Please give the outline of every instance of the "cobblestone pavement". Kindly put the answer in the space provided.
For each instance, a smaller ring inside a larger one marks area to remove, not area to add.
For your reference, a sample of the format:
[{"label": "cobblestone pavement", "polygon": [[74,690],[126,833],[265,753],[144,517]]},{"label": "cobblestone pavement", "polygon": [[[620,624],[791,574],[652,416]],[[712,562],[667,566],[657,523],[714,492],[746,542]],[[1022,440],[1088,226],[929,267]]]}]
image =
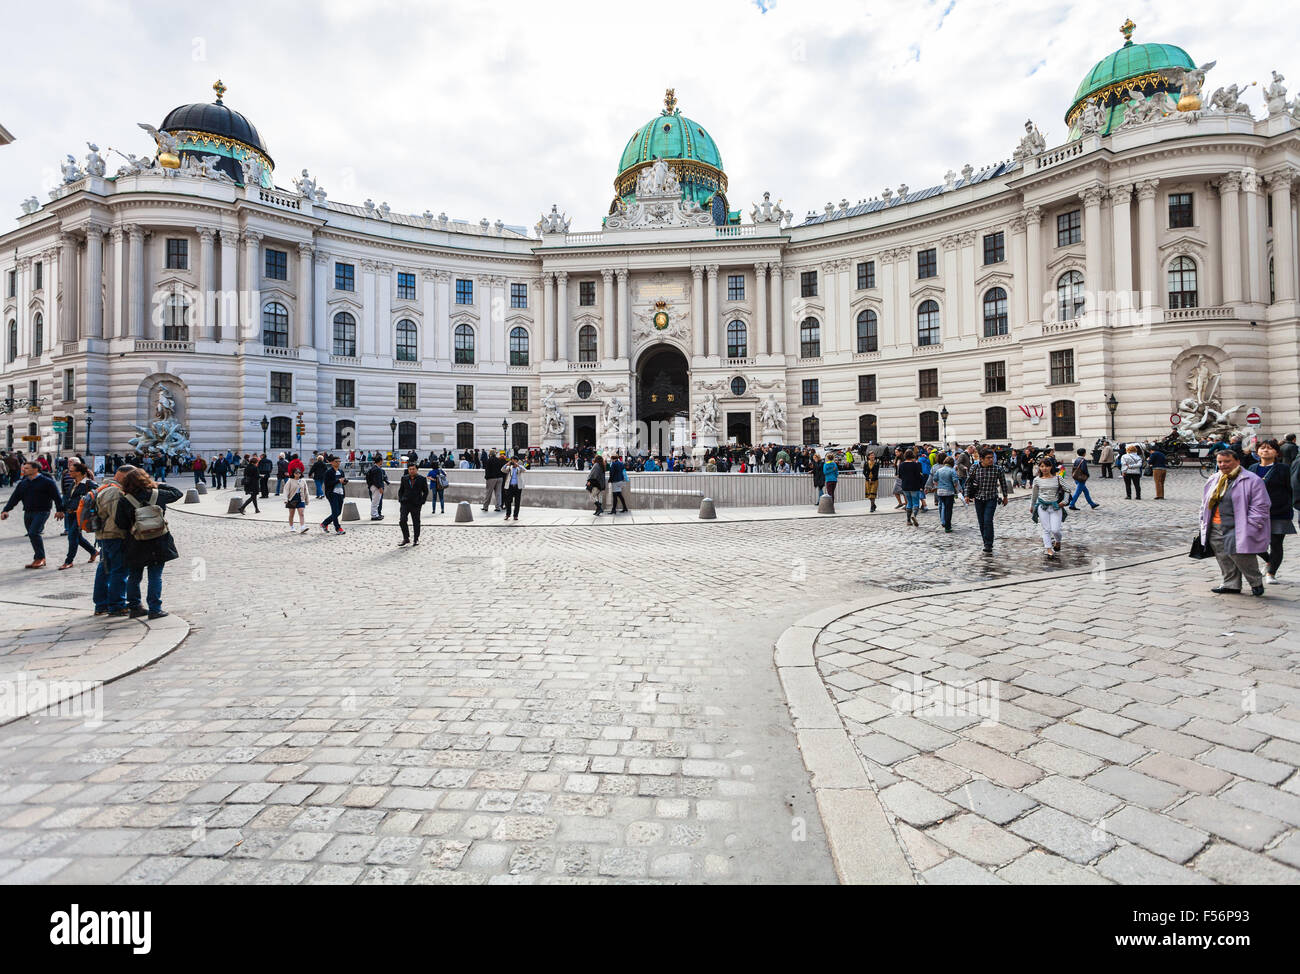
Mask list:
[{"label": "cobblestone pavement", "polygon": [[[835,876],[771,655],[772,640],[803,613],[888,587],[986,581],[1026,571],[1055,571],[1182,541],[1200,479],[1185,473],[1171,480],[1171,501],[1125,504],[1112,482],[1095,481],[1103,508],[1068,520],[1069,556],[1059,565],[1044,565],[1032,527],[1020,508],[1002,513],[998,555],[982,557],[971,513],[959,510],[956,532],[905,528],[901,517],[501,529],[499,535],[449,526],[426,527],[420,548],[396,550],[396,532],[365,529],[337,537],[291,535],[276,525],[173,513],[171,520],[183,558],[167,568],[165,606],[189,619],[194,631],[176,653],[106,688],[103,727],[43,716],[0,727],[0,881],[288,883],[750,881],[831,882]],[[0,585],[37,597],[65,588],[53,574],[21,571],[25,542],[8,521],[0,530]]]}]

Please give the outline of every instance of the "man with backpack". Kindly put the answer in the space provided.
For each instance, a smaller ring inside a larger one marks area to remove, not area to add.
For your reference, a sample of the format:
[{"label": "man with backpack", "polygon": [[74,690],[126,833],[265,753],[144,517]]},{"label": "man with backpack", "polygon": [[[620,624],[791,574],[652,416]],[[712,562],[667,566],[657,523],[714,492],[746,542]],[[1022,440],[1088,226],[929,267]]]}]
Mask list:
[{"label": "man with backpack", "polygon": [[371,502],[370,520],[375,521],[383,519],[382,504],[384,497],[384,491],[389,482],[386,473],[375,459],[367,471],[365,477]]},{"label": "man with backpack", "polygon": [[125,531],[117,526],[116,507],[121,498],[120,482],[125,475],[136,468],[122,463],[117,468],[112,478],[107,480],[86,498],[94,508],[81,507],[84,514],[79,513],[83,531],[95,533],[100,552],[93,587],[94,615],[128,616],[126,598],[127,572],[125,558]]},{"label": "man with backpack", "polygon": [[7,519],[10,511],[21,502],[23,506],[25,530],[33,549],[33,561],[23,567],[29,569],[45,568],[46,563],[42,533],[51,511],[55,511],[56,519],[63,519],[62,501],[58,485],[49,476],[42,473],[40,468],[34,461],[25,461],[20,468],[21,476],[0,516],[0,520]]},{"label": "man with backpack", "polygon": [[1071,477],[1077,484],[1068,504],[1068,510],[1077,510],[1076,503],[1081,493],[1093,510],[1101,505],[1093,501],[1087,487],[1087,481],[1090,475],[1085,448],[1080,448],[1076,451],[1077,455],[1072,465]]},{"label": "man with backpack", "polygon": [[268,498],[269,494],[269,479],[275,468],[274,464],[267,455],[263,454],[257,462],[257,470],[262,498]]},{"label": "man with backpack", "polygon": [[[114,513],[115,525],[125,533],[125,562],[127,570],[126,598],[128,615],[133,618],[147,615],[150,620],[161,618],[169,614],[162,610],[162,574],[165,563],[179,557],[165,518],[165,506],[184,497],[180,491],[164,483],[156,483],[144,470],[136,469],[122,475],[119,479],[121,494]],[[147,572],[148,580],[145,601],[147,609],[141,605],[140,583]]]},{"label": "man with backpack", "polygon": [[445,514],[445,491],[448,484],[448,479],[445,469],[445,465],[441,464],[436,460],[431,460],[430,469],[427,475],[431,500],[431,513],[438,513],[438,508],[441,504],[441,512]]},{"label": "man with backpack", "polygon": [[280,497],[284,483],[289,477],[289,462],[284,453],[279,453],[276,463],[276,495]]}]

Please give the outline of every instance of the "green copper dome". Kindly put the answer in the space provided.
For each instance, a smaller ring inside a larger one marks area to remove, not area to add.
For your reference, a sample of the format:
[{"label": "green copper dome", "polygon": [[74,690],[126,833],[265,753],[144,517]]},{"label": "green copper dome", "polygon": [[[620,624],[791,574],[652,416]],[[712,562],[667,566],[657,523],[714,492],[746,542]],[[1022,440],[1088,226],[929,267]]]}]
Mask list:
[{"label": "green copper dome", "polygon": [[1106,111],[1106,122],[1100,134],[1107,134],[1123,117],[1122,103],[1130,88],[1141,89],[1148,97],[1160,90],[1176,95],[1180,87],[1168,81],[1168,74],[1173,69],[1196,69],[1196,64],[1183,49],[1174,45],[1158,43],[1134,44],[1131,38],[1136,26],[1129,20],[1120,29],[1125,37],[1125,44],[1099,61],[1082,79],[1065,117],[1067,122],[1073,124],[1085,102],[1095,98]]},{"label": "green copper dome", "polygon": [[615,182],[615,201],[610,205],[613,213],[620,199],[626,203],[634,199],[637,176],[659,157],[667,162],[681,183],[683,200],[692,200],[704,208],[713,207],[715,197],[723,215],[719,222],[725,222],[727,180],[717,144],[701,124],[683,115],[678,107],[674,89],[666,91],[664,107],[660,114],[639,127],[628,141],[622,153]]}]

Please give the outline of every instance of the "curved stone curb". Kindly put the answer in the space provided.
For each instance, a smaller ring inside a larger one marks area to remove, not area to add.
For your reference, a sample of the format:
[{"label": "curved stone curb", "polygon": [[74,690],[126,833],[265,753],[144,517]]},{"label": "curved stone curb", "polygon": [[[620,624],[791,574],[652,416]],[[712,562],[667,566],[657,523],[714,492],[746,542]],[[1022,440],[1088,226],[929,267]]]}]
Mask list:
[{"label": "curved stone curb", "polygon": [[[179,616],[169,613],[166,617],[154,620],[142,618],[121,623],[114,620],[113,625],[143,624],[148,631],[145,636],[136,646],[105,664],[79,671],[74,679],[78,682],[108,684],[140,670],[174,651],[191,632],[190,624]],[[0,598],[0,605],[35,606],[68,610],[68,603],[38,597]],[[71,682],[72,678],[54,678],[50,682],[55,689],[47,699],[42,710],[80,696],[82,692],[70,688],[58,689],[59,682]],[[17,706],[12,714],[0,714],[0,727],[27,717],[32,712],[25,706]]]},{"label": "curved stone curb", "polygon": [[[921,880],[905,852],[894,817],[883,808],[873,781],[816,666],[814,647],[823,629],[847,615],[897,602],[1090,574],[1091,568],[1010,577],[993,581],[960,583],[908,593],[887,592],[827,607],[800,618],[779,636],[774,647],[774,661],[795,729],[798,744],[822,820],[836,871],[842,884],[917,884]],[[1108,572],[1186,556],[1182,548],[1107,565]]]}]

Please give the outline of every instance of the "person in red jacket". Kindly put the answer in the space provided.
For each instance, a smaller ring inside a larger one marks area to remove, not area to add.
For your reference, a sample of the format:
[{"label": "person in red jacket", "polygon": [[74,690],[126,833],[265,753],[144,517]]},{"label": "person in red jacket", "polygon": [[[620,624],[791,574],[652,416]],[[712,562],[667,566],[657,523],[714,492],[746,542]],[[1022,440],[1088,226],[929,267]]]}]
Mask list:
[{"label": "person in red jacket", "polygon": [[287,467],[287,475],[292,479],[295,468],[305,474],[306,470],[305,465],[297,454],[292,454]]}]

